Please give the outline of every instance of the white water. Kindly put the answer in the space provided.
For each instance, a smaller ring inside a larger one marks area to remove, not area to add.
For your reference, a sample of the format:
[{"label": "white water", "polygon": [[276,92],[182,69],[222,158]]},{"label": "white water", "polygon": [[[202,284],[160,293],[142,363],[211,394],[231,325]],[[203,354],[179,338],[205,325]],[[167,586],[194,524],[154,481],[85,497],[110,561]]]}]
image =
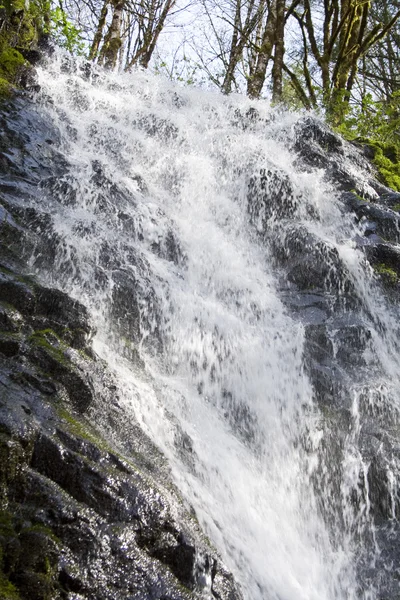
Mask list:
[{"label": "white water", "polygon": [[[306,173],[295,168],[295,156],[289,149],[298,115],[275,116],[266,103],[256,103],[260,118],[256,122],[244,116],[251,105],[247,99],[174,88],[171,84],[147,74],[118,75],[101,73],[90,79],[63,71],[57,61],[40,72],[42,109],[61,131],[61,151],[72,165],[72,186],[77,192],[77,205],[51,206],[56,230],[65,242],[59,249],[55,272],[49,277],[88,306],[98,329],[94,347],[118,373],[126,404],[169,459],[176,482],[242,587],[245,600],[350,600],[360,597],[375,598],[375,591],[366,584],[360,593],[356,580],[354,555],[358,547],[353,535],[355,526],[371,527],[367,498],[358,521],[347,504],[350,489],[356,488],[360,471],[366,467],[357,449],[359,408],[355,388],[351,427],[344,459],[341,493],[344,526],[335,520],[339,514],[333,510],[330,527],[324,521],[311,480],[315,474],[329,468],[329,457],[321,464],[320,444],[326,434],[324,423],[313,401],[313,389],[303,369],[304,326],[290,316],[280,300],[279,285],[268,251],[249,222],[247,192],[250,177],[264,168],[276,168],[288,174],[299,198],[305,198],[320,220],[311,222],[301,205],[297,216],[340,252],[359,287],[359,295],[374,282],[371,274],[362,271],[360,253],[340,237],[352,227],[340,214],[331,192],[323,185],[321,172]],[[110,301],[116,284],[112,273],[119,267],[137,278],[142,335],[137,347],[146,364],[144,373],[118,354],[130,347],[131,340],[118,336],[110,324]],[[106,178],[124,192],[122,199],[109,184],[102,205],[92,180],[97,160]],[[177,264],[162,257],[170,229],[180,243],[181,257]],[[176,439],[183,430],[192,439],[191,449],[182,450]],[[387,355],[387,347],[376,333],[376,352]],[[163,339],[163,351],[153,350],[156,333]],[[110,256],[106,267],[102,255],[106,242]],[[394,366],[394,357],[384,356],[385,364]],[[104,285],[99,285],[98,271],[104,275]],[[329,487],[324,490],[329,513]]]}]

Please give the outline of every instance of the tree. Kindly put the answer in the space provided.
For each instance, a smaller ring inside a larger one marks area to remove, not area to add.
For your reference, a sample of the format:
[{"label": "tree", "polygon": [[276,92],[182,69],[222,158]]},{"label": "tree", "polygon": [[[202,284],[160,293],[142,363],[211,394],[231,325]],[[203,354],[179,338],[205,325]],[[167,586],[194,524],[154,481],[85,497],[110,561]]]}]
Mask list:
[{"label": "tree", "polygon": [[[391,98],[400,88],[400,25],[398,20],[387,33],[387,34],[372,47],[363,58],[360,67],[360,73],[362,84],[360,91],[361,97],[364,97],[368,92],[372,92],[375,97],[383,101],[388,102]],[[388,24],[391,20],[396,9],[396,4],[389,0],[375,0],[371,7],[370,14],[370,22],[369,26],[371,30],[378,23]]]},{"label": "tree", "polygon": [[238,64],[243,58],[244,49],[248,46],[253,33],[262,19],[264,8],[264,0],[257,3],[256,0],[251,0],[244,2],[241,0],[236,0],[234,8],[234,17],[232,25],[232,33],[229,51],[229,56],[221,89],[226,94],[230,93],[235,79],[235,72]]},{"label": "tree", "polygon": [[128,47],[126,63],[126,69],[131,69],[135,64],[147,68],[154,52],[157,42],[166,22],[167,18],[175,4],[177,0],[140,0],[140,2],[128,2],[129,25],[128,30]]},{"label": "tree", "polygon": [[65,0],[64,12],[67,17],[74,21],[84,34],[88,49],[88,58],[101,64],[108,68],[113,69],[117,66],[127,69],[137,65],[147,68],[150,62],[160,35],[177,0]]},{"label": "tree", "polygon": [[[333,123],[339,123],[344,117],[356,78],[360,61],[393,27],[400,16],[400,10],[396,10],[386,23],[376,22],[371,29],[369,19],[371,4],[369,0],[324,0],[323,4],[311,4],[311,0],[302,0],[301,9],[292,12],[300,28],[303,44],[303,55],[308,58],[304,65],[304,75],[306,86],[305,94],[311,103],[315,103],[314,85],[319,85],[322,91],[322,99],[329,120]],[[317,83],[311,82],[308,47],[310,48],[312,57],[319,70]]]}]

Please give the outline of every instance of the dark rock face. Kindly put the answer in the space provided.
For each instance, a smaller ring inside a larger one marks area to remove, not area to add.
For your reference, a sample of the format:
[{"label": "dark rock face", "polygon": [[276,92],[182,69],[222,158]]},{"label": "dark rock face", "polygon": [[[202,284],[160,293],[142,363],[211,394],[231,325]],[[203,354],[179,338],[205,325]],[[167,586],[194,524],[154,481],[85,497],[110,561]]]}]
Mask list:
[{"label": "dark rock face", "polygon": [[[34,248],[46,244],[46,252],[38,252],[43,265],[50,265],[54,257],[51,245],[51,224],[46,215],[29,206],[29,198],[39,190],[64,187],[62,196],[67,204],[75,202],[73,190],[56,174],[49,171],[49,156],[63,172],[63,159],[55,160],[50,143],[34,137],[41,129],[49,141],[53,134],[26,109],[27,102],[17,100],[4,111],[3,160],[0,164],[0,597],[9,600],[112,600],[125,598],[180,599],[211,597],[233,600],[241,598],[240,591],[172,484],[165,460],[120,404],[116,384],[106,367],[93,352],[90,342],[93,331],[86,308],[61,291],[40,285],[26,274],[26,258]],[[112,268],[115,285],[113,310],[116,327],[122,322],[136,340],[142,324],[139,302],[126,321],[126,303],[138,297],[137,281],[123,277],[115,264]],[[179,250],[171,237],[164,247],[171,260],[178,260]],[[50,243],[41,239],[44,231],[50,235]],[[39,180],[48,182],[38,187]],[[25,127],[16,124],[25,120]]]},{"label": "dark rock face", "polygon": [[[296,139],[294,147],[299,157],[298,163],[303,168],[323,168],[326,173],[326,180],[335,182],[335,189],[345,192],[355,190],[368,199],[375,199],[377,194],[389,192],[388,190],[374,178],[374,172],[369,162],[355,146],[347,143],[334,133],[322,122],[312,117],[308,117],[298,123],[296,130]],[[366,182],[361,182],[355,169],[359,168],[371,174]]]}]

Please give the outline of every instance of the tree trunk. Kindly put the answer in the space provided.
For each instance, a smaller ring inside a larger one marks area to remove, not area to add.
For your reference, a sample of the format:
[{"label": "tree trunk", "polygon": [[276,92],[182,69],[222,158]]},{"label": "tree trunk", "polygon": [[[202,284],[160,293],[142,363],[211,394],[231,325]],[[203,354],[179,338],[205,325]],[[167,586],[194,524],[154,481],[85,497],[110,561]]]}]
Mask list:
[{"label": "tree trunk", "polygon": [[113,0],[113,17],[109,28],[104,40],[103,46],[100,53],[99,60],[100,63],[104,63],[104,66],[109,69],[114,69],[117,63],[118,53],[122,43],[121,38],[121,28],[123,12],[125,4],[125,0]]},{"label": "tree trunk", "polygon": [[108,10],[109,0],[105,0],[103,6],[101,10],[100,16],[96,30],[90,50],[89,55],[89,59],[93,60],[97,57],[100,45],[103,35],[103,31],[105,26]]},{"label": "tree trunk", "polygon": [[234,80],[234,74],[237,64],[241,57],[241,53],[238,49],[239,30],[241,26],[240,11],[241,9],[240,0],[236,0],[236,7],[235,14],[230,52],[228,64],[223,83],[221,88],[223,93],[228,94],[231,92],[233,80]]},{"label": "tree trunk", "polygon": [[262,43],[257,55],[256,66],[255,64],[254,72],[251,77],[249,77],[247,88],[247,95],[251,98],[259,98],[264,84],[269,61],[271,57],[275,39],[275,33],[277,18],[277,8],[276,4],[278,0],[273,0],[270,5],[267,20],[262,39]]},{"label": "tree trunk", "polygon": [[272,73],[273,90],[272,97],[272,101],[276,103],[280,102],[282,95],[283,66],[284,58],[284,38],[285,16],[285,0],[277,0],[277,9],[276,32],[275,50],[274,57],[274,61]]}]

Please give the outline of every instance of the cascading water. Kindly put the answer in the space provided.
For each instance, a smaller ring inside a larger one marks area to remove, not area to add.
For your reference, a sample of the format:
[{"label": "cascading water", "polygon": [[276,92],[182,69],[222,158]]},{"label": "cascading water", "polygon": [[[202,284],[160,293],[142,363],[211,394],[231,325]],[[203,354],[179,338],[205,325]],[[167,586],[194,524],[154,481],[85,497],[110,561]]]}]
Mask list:
[{"label": "cascading water", "polygon": [[[303,170],[293,149],[299,115],[277,115],[266,103],[179,88],[146,73],[121,75],[71,68],[62,56],[40,71],[39,109],[59,130],[60,175],[43,180],[39,210],[52,215],[48,244],[53,268],[37,249],[31,263],[42,279],[65,290],[88,305],[97,328],[95,349],[116,370],[126,404],[169,459],[177,485],[240,583],[246,599],[291,600],[380,599],[378,569],[391,571],[389,561],[379,563],[380,548],[372,517],[368,474],[371,464],[360,446],[361,417],[395,423],[399,404],[396,359],[398,326],[381,296],[375,278],[352,241],[360,231],[342,211],[320,170]],[[353,371],[347,366],[340,371],[341,387],[336,390],[338,411],[318,396],[309,348],[328,347],[333,359],[351,364],[352,357],[345,356],[336,332],[361,330],[362,348],[356,353],[363,363]],[[299,280],[309,276],[311,268],[297,266],[287,282],[285,269],[293,251],[293,233],[316,262],[327,265],[321,288],[304,291]],[[396,463],[394,456],[385,462],[395,519]],[[350,308],[342,298],[353,298]]]}]

